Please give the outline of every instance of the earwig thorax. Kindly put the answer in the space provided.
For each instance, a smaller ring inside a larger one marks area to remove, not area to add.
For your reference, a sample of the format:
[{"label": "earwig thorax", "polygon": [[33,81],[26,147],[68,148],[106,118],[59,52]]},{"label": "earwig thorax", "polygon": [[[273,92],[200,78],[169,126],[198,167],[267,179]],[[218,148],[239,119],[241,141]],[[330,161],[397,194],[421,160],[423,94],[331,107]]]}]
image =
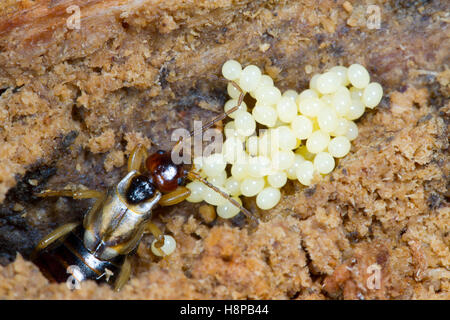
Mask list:
[{"label": "earwig thorax", "polygon": [[155,195],[156,189],[153,183],[153,179],[144,175],[137,175],[132,178],[129,186],[126,191],[126,199],[129,204],[137,204],[147,200],[151,198]]}]

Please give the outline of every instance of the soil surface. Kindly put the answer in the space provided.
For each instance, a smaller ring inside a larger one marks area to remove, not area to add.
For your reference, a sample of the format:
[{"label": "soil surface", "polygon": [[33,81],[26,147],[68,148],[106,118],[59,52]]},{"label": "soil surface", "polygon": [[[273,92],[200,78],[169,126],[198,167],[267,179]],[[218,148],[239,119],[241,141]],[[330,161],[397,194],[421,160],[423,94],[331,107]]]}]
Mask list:
[{"label": "soil surface", "polygon": [[[450,76],[449,4],[445,1],[330,1],[276,1],[82,0],[6,0],[0,6],[0,227],[0,299],[248,299],[450,299],[450,211],[448,203],[449,160],[448,143]],[[126,171],[127,156],[139,142],[151,151],[171,149],[170,132],[177,128],[191,129],[194,120],[209,120],[222,111],[226,98],[226,82],[221,76],[221,66],[228,59],[257,65],[273,78],[280,89],[305,90],[312,75],[336,65],[363,64],[384,89],[384,98],[377,108],[370,110],[357,122],[360,134],[353,143],[350,154],[340,161],[332,174],[307,189],[293,181],[282,189],[282,201],[275,209],[265,212],[258,212],[252,198],[245,202],[246,207],[260,217],[261,223],[253,229],[241,214],[231,220],[203,221],[196,205],[186,203],[156,211],[154,222],[178,241],[174,255],[162,260],[151,253],[152,235],[145,235],[133,259],[132,280],[117,294],[106,285],[86,281],[79,290],[71,291],[63,284],[50,283],[27,258],[40,238],[63,223],[81,220],[93,201],[64,198],[37,198],[34,193],[44,189],[84,188],[103,190],[117,183]],[[80,28],[73,28],[73,11],[67,9],[76,3],[80,9]],[[369,286],[374,263],[379,269],[381,279],[378,287]],[[378,10],[380,14],[380,28],[368,28]]]}]

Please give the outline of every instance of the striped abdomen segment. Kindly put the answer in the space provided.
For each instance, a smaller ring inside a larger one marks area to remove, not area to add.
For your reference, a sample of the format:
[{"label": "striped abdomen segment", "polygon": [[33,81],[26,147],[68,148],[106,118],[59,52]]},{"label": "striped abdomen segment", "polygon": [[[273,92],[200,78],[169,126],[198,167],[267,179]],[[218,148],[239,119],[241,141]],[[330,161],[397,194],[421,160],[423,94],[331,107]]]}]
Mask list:
[{"label": "striped abdomen segment", "polygon": [[86,249],[80,236],[81,232],[81,228],[77,228],[74,232],[69,233],[65,239],[41,251],[34,261],[38,266],[46,277],[52,281],[61,282],[67,282],[73,280],[79,283],[88,279],[101,281],[105,281],[112,284],[119,273],[123,262],[123,257],[120,256],[111,261],[107,261],[98,259]]}]

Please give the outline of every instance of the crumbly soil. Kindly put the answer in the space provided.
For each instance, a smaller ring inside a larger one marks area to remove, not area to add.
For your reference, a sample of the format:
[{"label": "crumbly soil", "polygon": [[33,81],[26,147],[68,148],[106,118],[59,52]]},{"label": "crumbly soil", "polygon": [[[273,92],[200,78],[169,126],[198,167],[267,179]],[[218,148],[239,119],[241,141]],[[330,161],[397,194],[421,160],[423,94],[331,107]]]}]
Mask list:
[{"label": "crumbly soil", "polygon": [[[57,1],[6,0],[0,6],[0,228],[0,299],[132,299],[450,299],[450,234],[448,133],[450,80],[449,61],[449,5],[444,1],[331,1],[169,0]],[[80,220],[93,201],[64,198],[39,199],[32,194],[43,189],[84,188],[103,190],[115,184],[125,172],[127,155],[140,142],[152,151],[171,148],[170,133],[175,128],[191,129],[194,120],[208,120],[220,112],[226,99],[226,82],[221,77],[221,65],[231,57],[245,64],[256,64],[272,77],[281,89],[305,90],[312,75],[335,65],[364,64],[384,89],[384,98],[376,109],[367,111],[358,122],[360,135],[353,143],[350,154],[340,161],[332,174],[307,189],[293,181],[283,188],[281,204],[267,212],[257,211],[252,198],[245,205],[260,217],[261,223],[255,229],[240,215],[230,221],[219,219],[209,223],[203,220],[196,205],[186,203],[155,212],[155,222],[177,240],[177,250],[168,259],[160,260],[150,252],[151,236],[145,236],[133,258],[132,278],[119,294],[114,292],[106,285],[88,281],[79,290],[69,291],[65,284],[51,284],[28,259],[32,249],[43,235],[63,223]],[[81,29],[70,29],[65,21],[72,15],[65,10],[76,2],[81,8]],[[381,11],[381,28],[367,28],[368,4],[376,4]],[[380,272],[380,283],[373,287],[374,272]]]}]

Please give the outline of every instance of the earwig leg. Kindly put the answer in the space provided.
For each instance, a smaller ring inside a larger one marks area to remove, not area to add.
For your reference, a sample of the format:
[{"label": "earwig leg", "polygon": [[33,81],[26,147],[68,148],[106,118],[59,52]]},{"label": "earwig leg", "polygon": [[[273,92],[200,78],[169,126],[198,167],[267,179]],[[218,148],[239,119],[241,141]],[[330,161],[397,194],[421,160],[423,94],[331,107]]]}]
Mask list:
[{"label": "earwig leg", "polygon": [[88,214],[85,215],[83,225],[86,226],[89,222],[85,220],[93,216],[91,212],[96,212],[104,200],[106,196],[105,192],[94,190],[75,190],[77,191],[69,190],[46,190],[35,195],[41,197],[49,197],[58,196],[71,197],[75,199],[97,199],[93,206],[90,210]]},{"label": "earwig leg", "polygon": [[[238,99],[238,103],[236,107],[239,107],[244,99],[245,95],[244,91],[242,89],[235,81],[231,81],[231,83],[240,93],[240,95]],[[231,112],[226,113],[228,114]]]},{"label": "earwig leg", "polygon": [[[219,121],[224,119],[230,114],[236,111],[241,105],[245,97],[245,93],[244,92],[236,82],[232,81],[231,82],[231,83],[234,87],[240,91],[240,95],[238,99],[237,105],[230,109],[228,111],[221,114],[214,118],[203,126],[200,132],[204,132],[209,128]],[[198,133],[194,131],[193,131],[190,134],[191,137]]]},{"label": "earwig leg", "polygon": [[[194,130],[190,132],[189,138],[191,138],[197,135],[201,134],[211,127],[216,123],[224,119],[232,113],[239,109],[245,97],[245,93],[235,81],[231,81],[231,83],[240,93],[238,100],[237,105],[230,109],[228,111],[221,114],[211,120],[204,125],[202,126],[201,130],[197,131],[194,128]],[[176,143],[172,149],[173,150],[177,151],[180,146],[182,142],[184,142],[182,138],[180,138]]]},{"label": "earwig leg", "polygon": [[37,253],[56,241],[69,233],[76,228],[79,224],[80,223],[68,223],[57,228],[47,235],[41,239],[35,248],[31,256],[33,261]]},{"label": "earwig leg", "polygon": [[158,249],[162,256],[164,256],[164,252],[160,249],[164,244],[164,235],[160,229],[154,223],[150,222],[148,222],[146,226],[146,231],[148,231],[152,233],[152,234],[155,238],[157,242],[158,246],[154,246]]},{"label": "earwig leg", "polygon": [[151,222],[147,222],[146,226],[146,230],[147,232],[151,232],[157,241],[164,241],[164,235],[160,229],[155,224]]},{"label": "earwig leg", "polygon": [[91,225],[91,218],[92,220],[95,216],[95,212],[98,210],[105,200],[107,195],[105,192],[99,192],[99,193],[96,198],[96,200],[94,204],[86,214],[85,214],[83,222],[83,226],[86,228],[87,226]]},{"label": "earwig leg", "polygon": [[129,258],[129,256],[126,256],[120,272],[115,282],[114,286],[114,290],[116,291],[120,291],[122,287],[126,284],[130,276],[131,272],[131,264]]},{"label": "earwig leg", "polygon": [[128,162],[128,172],[135,170],[139,172],[141,168],[143,162],[147,157],[147,152],[145,148],[141,145],[138,145],[132,152],[129,157]]},{"label": "earwig leg", "polygon": [[185,200],[189,196],[191,192],[188,188],[181,186],[179,186],[175,191],[165,194],[162,196],[158,203],[162,206],[170,206],[175,205]]},{"label": "earwig leg", "polygon": [[56,190],[46,190],[42,192],[35,194],[36,196],[41,197],[51,197],[58,196],[71,197],[75,199],[99,198],[101,198],[104,196],[104,192],[95,190]]}]

